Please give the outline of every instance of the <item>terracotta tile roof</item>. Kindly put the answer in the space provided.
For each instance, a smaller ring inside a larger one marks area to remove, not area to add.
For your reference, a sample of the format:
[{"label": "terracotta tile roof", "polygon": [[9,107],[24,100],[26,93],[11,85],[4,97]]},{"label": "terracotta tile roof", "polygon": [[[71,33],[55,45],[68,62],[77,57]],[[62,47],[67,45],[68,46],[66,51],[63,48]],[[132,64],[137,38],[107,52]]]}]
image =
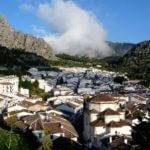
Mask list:
[{"label": "terracotta tile roof", "polygon": [[32,115],[23,117],[20,119],[30,125],[32,122],[39,118],[39,115],[35,114],[37,115]]},{"label": "terracotta tile roof", "polygon": [[63,129],[65,130],[63,130],[65,134],[65,137],[70,138],[78,137],[78,134],[76,132],[72,132],[72,130],[66,130],[66,128]]},{"label": "terracotta tile roof", "polygon": [[124,120],[120,120],[119,122],[112,121],[106,125],[109,127],[113,127],[111,128],[116,127],[129,126],[131,125],[126,121]]},{"label": "terracotta tile roof", "polygon": [[120,112],[126,112],[126,110],[124,109],[118,108],[117,111]]},{"label": "terracotta tile roof", "polygon": [[16,127],[21,128],[19,129],[24,129],[28,127],[30,127],[22,121],[18,121],[13,125]]},{"label": "terracotta tile roof", "polygon": [[131,112],[131,113],[135,111],[136,109],[137,111],[136,105],[134,103],[128,102],[126,106],[126,110]]},{"label": "terracotta tile roof", "polygon": [[105,124],[103,120],[99,119],[96,120],[92,122],[91,121],[91,126],[97,127],[98,126],[105,126]]},{"label": "terracotta tile roof", "polygon": [[37,105],[36,104],[43,106],[47,106],[47,104],[45,102],[41,101],[37,101],[37,102],[33,104]]},{"label": "terracotta tile roof", "polygon": [[61,116],[58,115],[52,116],[52,121],[55,122],[60,122],[66,132],[71,132],[68,134],[70,135],[70,133],[71,133],[75,136],[79,136],[78,135],[75,129],[71,123],[66,119]]},{"label": "terracotta tile roof", "polygon": [[23,102],[19,103],[19,105],[27,108],[34,105],[34,104],[28,101],[21,101]]},{"label": "terracotta tile roof", "polygon": [[8,82],[0,82],[0,84],[7,85],[14,85],[12,83]]},{"label": "terracotta tile roof", "polygon": [[107,115],[119,115],[119,113],[120,112],[116,111],[113,110],[109,108],[107,109],[106,110],[102,112],[102,114]]},{"label": "terracotta tile roof", "polygon": [[95,103],[106,102],[114,101],[118,100],[116,99],[112,96],[109,94],[100,94],[98,95],[93,97],[88,100],[90,102]]},{"label": "terracotta tile roof", "polygon": [[32,129],[33,130],[43,130],[43,127],[41,119],[36,119],[38,120],[33,121],[30,126]]},{"label": "terracotta tile roof", "polygon": [[50,134],[59,133],[65,133],[65,137],[69,138],[78,137],[78,134],[72,124],[66,119],[59,115],[54,115],[50,114],[46,116],[49,116],[43,120],[41,119],[40,119],[39,115],[34,115],[26,117],[23,117],[23,119],[21,119],[31,126],[32,130],[43,130],[44,128],[49,131]]},{"label": "terracotta tile roof", "polygon": [[34,112],[35,112],[48,110],[49,108],[49,106],[37,104],[35,104],[31,106],[27,109]]},{"label": "terracotta tile roof", "polygon": [[97,110],[93,109],[88,111],[90,111],[90,113],[97,113],[95,114],[99,113]]},{"label": "terracotta tile roof", "polygon": [[43,128],[47,130],[50,134],[60,133],[64,132],[63,131],[61,127],[61,123],[59,122],[44,122],[43,124]]}]

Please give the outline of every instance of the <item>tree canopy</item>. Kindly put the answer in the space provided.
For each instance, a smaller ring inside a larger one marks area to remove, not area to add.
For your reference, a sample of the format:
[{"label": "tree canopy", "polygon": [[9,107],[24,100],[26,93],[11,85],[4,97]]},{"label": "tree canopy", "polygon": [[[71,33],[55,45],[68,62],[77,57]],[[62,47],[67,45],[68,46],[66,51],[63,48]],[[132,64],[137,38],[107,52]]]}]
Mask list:
[{"label": "tree canopy", "polygon": [[26,142],[21,135],[17,134],[13,133],[15,132],[4,130],[0,128],[0,149],[5,150],[29,150],[28,144]]}]

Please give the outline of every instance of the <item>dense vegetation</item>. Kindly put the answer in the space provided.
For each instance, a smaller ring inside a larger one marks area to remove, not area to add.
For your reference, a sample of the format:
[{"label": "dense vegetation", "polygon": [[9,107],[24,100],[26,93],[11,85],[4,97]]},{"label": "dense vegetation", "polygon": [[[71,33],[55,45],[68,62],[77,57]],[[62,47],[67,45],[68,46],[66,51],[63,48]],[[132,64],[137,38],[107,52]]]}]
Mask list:
[{"label": "dense vegetation", "polygon": [[101,68],[104,68],[106,64],[105,63],[102,59],[92,58],[87,57],[83,56],[72,56],[65,54],[58,54],[56,55],[57,59],[49,61],[50,64],[54,66],[59,66],[74,67],[98,67],[98,66],[100,67],[101,65]]},{"label": "dense vegetation", "polygon": [[124,70],[128,72],[128,76],[131,78],[134,78],[142,80],[142,83],[149,87],[150,83],[150,41],[145,41],[143,42],[138,44],[127,53],[123,58],[122,66],[124,69]]},{"label": "dense vegetation", "polygon": [[22,136],[11,131],[8,131],[0,128],[0,149],[3,150],[29,150],[28,144],[27,143],[23,137]]},{"label": "dense vegetation", "polygon": [[[27,69],[31,67],[35,67],[44,66],[44,68],[54,70],[59,70],[54,66],[77,67],[96,67],[102,69],[110,70],[120,72],[126,72],[129,78],[134,79],[140,79],[142,84],[146,86],[150,86],[150,47],[149,45],[150,41],[146,41],[133,46],[133,48],[122,57],[123,56],[112,56],[102,59],[94,58],[90,58],[83,56],[72,56],[65,54],[57,54],[55,58],[56,59],[47,60],[35,54],[16,49],[11,50],[7,48],[0,46],[0,53],[1,51],[0,60],[0,74],[8,75],[12,74],[16,74],[20,76],[23,74],[25,74]],[[49,66],[53,66],[53,68],[51,67]]]},{"label": "dense vegetation", "polygon": [[31,83],[32,82],[25,80],[26,81],[22,81],[20,78],[19,87],[22,87],[26,89],[29,89],[30,95],[31,96],[36,95],[40,97],[42,97],[42,98],[45,102],[47,99],[48,98],[53,96],[53,94],[49,92],[48,94],[48,92],[44,92],[44,90],[40,89],[39,88],[39,84],[37,80],[35,82]]},{"label": "dense vegetation", "polygon": [[133,128],[132,135],[133,145],[134,145],[138,146],[136,148],[136,150],[149,150],[150,146],[150,122],[141,122],[141,123],[137,125],[134,127]]},{"label": "dense vegetation", "polygon": [[133,47],[130,51],[126,53],[123,57],[117,56],[108,57],[103,59],[106,64],[107,62],[107,69],[111,70],[116,71],[127,73],[128,77],[131,79],[137,79],[141,80],[141,83],[146,86],[150,86],[150,41],[146,41],[141,43],[140,43]]},{"label": "dense vegetation", "polygon": [[92,58],[76,56],[72,56],[65,54],[60,54],[56,55],[57,57],[58,58],[50,62],[50,64],[56,66],[76,67],[99,67],[102,69],[104,69],[119,72],[126,73],[129,78],[132,79],[140,79],[142,84],[146,86],[149,86],[150,84],[150,54],[149,49],[147,41],[146,43],[141,43],[136,46],[135,46],[126,54],[122,57],[123,56],[113,56],[107,57],[103,59]]},{"label": "dense vegetation", "polygon": [[9,49],[5,47],[0,46],[0,67],[0,74],[8,75],[11,74],[22,74],[28,69],[33,66],[48,66],[48,61],[43,58],[42,57],[32,53],[26,52],[22,51],[24,50],[16,49]]}]

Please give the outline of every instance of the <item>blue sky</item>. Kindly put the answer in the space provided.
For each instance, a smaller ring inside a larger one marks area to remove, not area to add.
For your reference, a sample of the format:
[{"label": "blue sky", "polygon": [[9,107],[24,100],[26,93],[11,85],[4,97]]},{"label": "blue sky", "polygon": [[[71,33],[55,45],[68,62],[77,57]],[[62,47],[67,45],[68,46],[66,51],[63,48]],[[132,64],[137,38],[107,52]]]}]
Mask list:
[{"label": "blue sky", "polygon": [[[150,39],[150,0],[72,0],[76,3],[82,8],[88,11],[89,11],[93,12],[106,30],[107,32],[107,40],[113,41],[124,42],[134,42],[134,43]],[[33,26],[37,26],[40,27],[48,32],[52,32],[48,25],[37,17],[36,12],[34,12],[34,7],[38,6],[41,3],[50,2],[50,0],[0,0],[0,13],[6,16],[10,24],[17,30],[24,31],[22,32],[33,34],[37,34],[33,30]],[[26,11],[20,8],[23,4],[33,7],[32,11],[30,10]]]}]

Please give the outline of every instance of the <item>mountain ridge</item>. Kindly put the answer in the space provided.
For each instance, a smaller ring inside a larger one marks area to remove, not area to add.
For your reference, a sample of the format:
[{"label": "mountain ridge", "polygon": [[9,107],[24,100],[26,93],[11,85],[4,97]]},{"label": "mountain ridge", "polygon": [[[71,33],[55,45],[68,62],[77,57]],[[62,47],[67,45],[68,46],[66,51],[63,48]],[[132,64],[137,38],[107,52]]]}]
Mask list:
[{"label": "mountain ridge", "polygon": [[29,52],[34,53],[47,59],[49,59],[53,57],[54,56],[53,51],[53,49],[41,38],[37,38],[33,36],[28,34],[24,34],[23,32],[16,31],[12,28],[8,22],[5,17],[1,16],[0,17],[0,45],[7,48],[12,49],[20,49]]},{"label": "mountain ridge", "polygon": [[133,48],[136,44],[132,43],[125,42],[123,43],[119,42],[115,42],[107,41],[108,44],[113,51],[114,53],[114,55],[121,56],[125,55],[129,50]]}]

